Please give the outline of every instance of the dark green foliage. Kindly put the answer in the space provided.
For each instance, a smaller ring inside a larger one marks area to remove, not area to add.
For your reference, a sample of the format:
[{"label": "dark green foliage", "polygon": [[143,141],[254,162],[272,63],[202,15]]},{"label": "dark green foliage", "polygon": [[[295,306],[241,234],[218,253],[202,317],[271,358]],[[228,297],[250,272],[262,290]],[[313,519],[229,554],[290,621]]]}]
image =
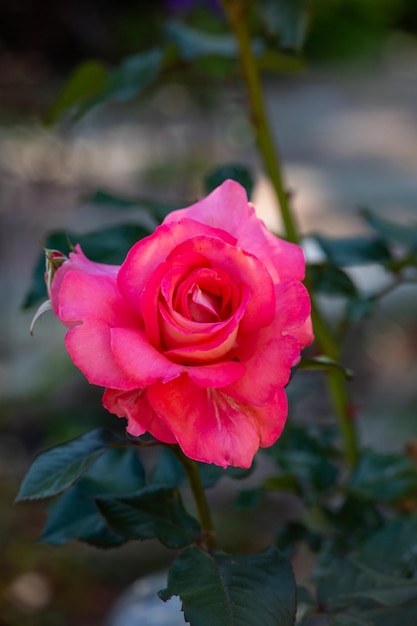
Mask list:
[{"label": "dark green foliage", "polygon": [[114,209],[145,209],[149,214],[157,223],[162,222],[165,217],[172,211],[181,207],[180,205],[176,205],[159,202],[148,198],[138,197],[128,197],[117,194],[101,189],[97,189],[90,195],[85,198],[85,202],[90,202],[99,206]]},{"label": "dark green foliage", "polygon": [[107,524],[113,531],[127,539],[145,539],[157,537],[166,547],[177,548],[191,544],[198,539],[200,532],[199,525],[185,510],[178,490],[157,485],[150,485],[138,490],[135,494],[125,497],[118,497],[104,496],[96,498],[96,503]]},{"label": "dark green foliage", "polygon": [[[287,477],[285,480],[287,485],[291,484],[289,477],[292,477],[297,492],[304,497],[311,499],[315,491],[323,492],[333,487],[338,476],[338,469],[334,460],[335,451],[332,445],[308,431],[307,427],[288,424],[283,434],[276,444],[267,450],[268,454],[272,457]],[[281,488],[279,479],[276,487]],[[269,484],[273,485],[270,479]]]},{"label": "dark green foliage", "polygon": [[379,216],[369,209],[362,209],[361,214],[370,227],[371,226],[388,245],[396,244],[400,244],[410,256],[410,260],[415,264],[417,263],[417,224],[411,224],[403,225]]},{"label": "dark green foliage", "polygon": [[405,498],[416,492],[417,488],[417,470],[411,459],[401,454],[385,454],[377,453],[371,450],[366,450],[362,455],[347,485],[348,490],[357,495],[374,501],[391,502]]},{"label": "dark green foliage", "polygon": [[205,179],[205,188],[207,193],[209,193],[228,179],[232,179],[240,183],[245,189],[248,195],[249,201],[251,197],[254,185],[254,179],[249,169],[244,165],[237,163],[220,166],[208,174]]},{"label": "dark green foliage", "polygon": [[329,263],[339,267],[357,265],[364,265],[374,263],[386,265],[391,261],[391,254],[389,249],[384,241],[378,238],[355,237],[345,238],[331,238],[316,234],[314,237],[325,253]]},{"label": "dark green foliage", "polygon": [[[149,234],[143,227],[131,224],[125,224],[111,227],[95,232],[87,234],[77,234],[72,232],[58,231],[48,234],[44,244],[45,248],[59,250],[67,255],[72,247],[79,243],[85,255],[91,260],[108,264],[118,264],[122,263],[129,249],[140,239]],[[24,309],[30,307],[47,297],[44,277],[45,267],[45,254],[41,251],[35,266],[31,285],[23,304]]]},{"label": "dark green foliage", "polygon": [[365,564],[386,575],[396,577],[417,578],[417,515],[407,517],[401,516],[388,521],[376,532],[370,535],[361,546],[358,558]]},{"label": "dark green foliage", "polygon": [[341,366],[340,364],[326,356],[322,355],[317,356],[309,358],[303,358],[297,366],[298,369],[317,370],[321,370],[326,371],[331,370],[334,368],[341,370],[344,374],[347,379],[350,379],[354,377],[354,373],[350,370]]},{"label": "dark green foliage", "polygon": [[255,626],[293,626],[295,617],[296,601],[296,588],[290,565],[275,548],[271,548],[259,554],[240,556],[233,556],[218,552],[208,553],[196,547],[190,547],[176,558],[169,574],[167,588],[158,594],[165,602],[175,594],[181,597],[185,620],[196,626]]},{"label": "dark green foliage", "polygon": [[178,21],[173,20],[167,23],[165,32],[167,40],[175,44],[181,59],[186,62],[191,62],[206,57],[220,57],[230,59],[237,59],[237,46],[234,37],[228,34],[209,33],[193,28]]},{"label": "dark green foliage", "polygon": [[267,31],[278,39],[281,48],[299,51],[304,43],[307,30],[308,18],[308,0],[260,0],[256,8],[264,24]]},{"label": "dark green foliage", "polygon": [[40,454],[32,464],[22,484],[16,501],[46,498],[54,496],[68,489],[105,451],[114,446],[122,445],[125,441],[107,429],[97,428],[76,439],[52,448]]},{"label": "dark green foliage", "polygon": [[355,558],[333,559],[327,565],[323,565],[319,571],[317,593],[319,605],[325,607],[329,612],[346,609],[353,614],[361,613],[373,623],[380,623],[374,622],[373,615],[384,614],[384,610],[396,607],[401,609],[410,602],[416,603],[417,599],[417,584],[415,580],[389,576],[382,574],[378,571],[365,565]]},{"label": "dark green foliage", "polygon": [[340,268],[328,262],[309,265],[307,271],[309,279],[314,288],[317,292],[332,296],[357,297],[357,289],[350,277]]},{"label": "dark green foliage", "polygon": [[[174,487],[179,487],[187,482],[186,474],[182,465],[172,450],[167,447],[163,447],[160,451],[157,463],[152,473],[151,479],[153,483]],[[214,486],[222,477],[226,477],[238,479],[242,479],[246,477],[253,471],[253,467],[246,469],[231,467],[224,469],[216,465],[199,462],[198,464],[201,480],[204,487],[207,488]]]},{"label": "dark green foliage", "polygon": [[136,447],[111,449],[106,452],[84,473],[82,477],[59,498],[49,513],[41,538],[44,543],[61,544],[73,539],[78,539],[100,547],[108,547],[120,545],[125,539],[109,529],[95,504],[95,498],[101,495],[110,495],[115,496],[135,492],[140,486],[145,484],[145,474],[144,469],[139,459]]},{"label": "dark green foliage", "polygon": [[165,52],[162,48],[155,48],[150,50],[124,59],[119,66],[108,70],[103,64],[93,61],[85,62],[76,69],[65,86],[61,94],[52,108],[47,118],[47,123],[51,124],[55,123],[63,116],[79,119],[97,105],[112,101],[122,102],[137,96],[156,82],[163,68]]}]

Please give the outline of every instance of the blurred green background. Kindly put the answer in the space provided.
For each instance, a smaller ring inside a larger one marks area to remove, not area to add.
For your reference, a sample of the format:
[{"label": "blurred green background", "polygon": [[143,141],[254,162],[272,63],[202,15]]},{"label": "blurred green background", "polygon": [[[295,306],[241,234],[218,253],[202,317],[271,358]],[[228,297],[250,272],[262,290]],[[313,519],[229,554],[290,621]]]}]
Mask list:
[{"label": "blurred green background", "polygon": [[[20,309],[45,232],[59,228],[83,233],[119,222],[146,221],[140,210],[118,211],[97,206],[85,200],[97,187],[185,206],[202,194],[202,178],[219,163],[240,161],[252,167],[257,177],[253,200],[268,225],[279,233],[280,224],[273,194],[260,166],[241,92],[235,77],[219,81],[214,70],[178,68],[137,101],[99,108],[73,126],[45,127],[42,122],[76,63],[94,58],[110,64],[153,45],[160,38],[165,20],[173,17],[215,32],[222,29],[221,11],[213,2],[153,2],[70,0],[55,3],[45,0],[3,0],[0,9],[0,249],[1,260],[0,469],[0,626],[98,626],[122,589],[141,575],[168,565],[171,555],[152,542],[104,552],[79,544],[57,547],[36,544],[45,518],[45,504],[12,505],[19,483],[35,454],[41,449],[77,435],[98,424],[121,426],[100,407],[101,390],[90,387],[70,362],[63,345],[64,331],[51,314],[41,319],[31,339],[28,331],[33,312]],[[403,223],[417,220],[417,4],[411,0],[317,0],[309,5],[304,69],[291,74],[265,74],[265,89],[272,123],[286,166],[287,175],[303,234],[317,231],[336,236],[367,231],[356,213],[363,206]],[[417,321],[414,289],[403,287],[384,300],[375,319],[358,324],[349,335],[345,357],[347,365],[357,372],[352,388],[362,442],[384,449],[399,449],[416,434]],[[229,511],[234,489],[229,483],[220,485],[211,495],[223,543],[228,548],[261,549],[273,540],[288,503],[273,495],[262,510],[243,514]],[[291,392],[295,419],[328,418],[328,407],[322,399],[320,376],[299,373]],[[364,292],[385,284],[385,272],[373,267],[350,272]],[[334,299],[324,302],[330,318],[337,317],[340,303]],[[305,250],[313,258],[318,252],[310,243]],[[308,559],[295,565],[301,573],[308,565]]]}]

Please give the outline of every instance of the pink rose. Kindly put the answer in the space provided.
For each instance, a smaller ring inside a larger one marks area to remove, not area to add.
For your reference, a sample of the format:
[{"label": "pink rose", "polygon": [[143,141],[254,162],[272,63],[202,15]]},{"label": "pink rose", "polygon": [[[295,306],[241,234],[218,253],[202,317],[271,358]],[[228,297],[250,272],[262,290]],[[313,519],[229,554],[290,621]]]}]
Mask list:
[{"label": "pink rose", "polygon": [[94,263],[85,257],[79,246],[56,273],[51,290],[52,309],[69,330],[66,336],[66,347],[74,363],[91,383],[106,387],[102,403],[111,412],[128,420],[127,431],[136,437],[148,431],[161,442],[179,445],[189,458],[222,466],[249,467],[258,448],[272,445],[282,432],[287,413],[287,401],[284,388],[288,382],[291,368],[299,361],[301,349],[312,342],[309,295],[300,281],[304,278],[305,263],[301,247],[276,238],[256,216],[243,188],[229,179],[204,199],[188,208],[171,212],[153,234],[134,244],[121,267]]}]

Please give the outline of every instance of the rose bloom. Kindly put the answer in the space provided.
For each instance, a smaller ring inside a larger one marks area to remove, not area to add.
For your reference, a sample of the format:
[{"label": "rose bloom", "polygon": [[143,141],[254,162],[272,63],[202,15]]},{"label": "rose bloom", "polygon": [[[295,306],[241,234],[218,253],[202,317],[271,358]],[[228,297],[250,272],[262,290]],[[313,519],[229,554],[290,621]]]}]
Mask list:
[{"label": "rose bloom", "polygon": [[274,237],[256,216],[243,188],[229,179],[204,199],[189,207],[170,213],[154,233],[133,245],[121,267],[91,262],[78,247],[56,272],[51,288],[52,310],[69,329],[65,339],[66,348],[74,363],[93,384],[106,387],[102,403],[110,412],[127,419],[127,432],[134,436],[148,432],[161,442],[178,445],[189,458],[222,466],[249,467],[258,448],[272,445],[281,434],[287,414],[287,401],[284,389],[289,380],[291,368],[299,361],[301,349],[312,342],[309,295],[300,281],[304,278],[305,262],[301,247]]}]

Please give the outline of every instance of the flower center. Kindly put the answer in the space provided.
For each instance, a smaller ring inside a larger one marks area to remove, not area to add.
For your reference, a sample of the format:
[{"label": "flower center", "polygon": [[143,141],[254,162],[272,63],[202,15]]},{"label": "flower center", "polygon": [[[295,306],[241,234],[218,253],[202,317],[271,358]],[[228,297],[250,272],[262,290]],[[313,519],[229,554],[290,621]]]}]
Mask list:
[{"label": "flower center", "polygon": [[198,284],[194,283],[188,293],[188,309],[192,320],[196,322],[207,323],[212,323],[221,321],[220,313],[222,306],[222,301],[221,297],[212,294],[204,290],[202,290]]}]

